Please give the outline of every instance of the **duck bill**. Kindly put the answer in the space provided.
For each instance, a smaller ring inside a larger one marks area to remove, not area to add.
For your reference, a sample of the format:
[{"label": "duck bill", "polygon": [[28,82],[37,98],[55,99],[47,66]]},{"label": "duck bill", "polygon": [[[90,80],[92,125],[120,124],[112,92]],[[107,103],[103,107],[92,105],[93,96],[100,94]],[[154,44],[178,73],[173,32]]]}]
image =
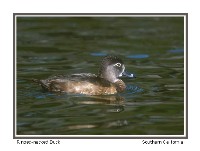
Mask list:
[{"label": "duck bill", "polygon": [[123,76],[131,78],[136,78],[135,74],[124,71],[122,74],[122,76]]}]

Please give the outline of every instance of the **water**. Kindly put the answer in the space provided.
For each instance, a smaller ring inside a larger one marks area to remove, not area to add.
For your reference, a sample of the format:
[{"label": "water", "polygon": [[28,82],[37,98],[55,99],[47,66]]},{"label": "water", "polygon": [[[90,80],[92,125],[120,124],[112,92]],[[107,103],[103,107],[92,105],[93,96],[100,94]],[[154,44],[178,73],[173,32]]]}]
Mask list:
[{"label": "water", "polygon": [[[184,21],[182,17],[76,17],[22,17],[17,19],[17,98],[16,102],[17,114],[17,128],[16,130],[18,135],[184,135],[184,38]],[[121,94],[108,96],[91,96],[64,94],[56,94],[42,91],[41,87],[31,82],[32,78],[44,79],[52,75],[58,74],[85,73],[89,72],[97,74],[99,61],[107,54],[114,54],[122,58],[125,63],[127,71],[135,73],[137,77],[136,79],[122,79],[127,85],[127,90]]]}]

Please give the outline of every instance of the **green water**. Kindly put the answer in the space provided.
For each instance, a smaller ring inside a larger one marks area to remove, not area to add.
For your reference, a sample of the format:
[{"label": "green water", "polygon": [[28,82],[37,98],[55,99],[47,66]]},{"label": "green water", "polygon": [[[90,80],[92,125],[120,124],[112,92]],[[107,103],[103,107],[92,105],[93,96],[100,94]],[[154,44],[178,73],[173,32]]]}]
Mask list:
[{"label": "green water", "polygon": [[[184,135],[184,21],[183,17],[53,17],[17,17],[17,49],[16,53],[17,67],[17,73],[16,126],[17,124],[16,133],[19,135]],[[135,73],[137,77],[136,79],[122,79],[127,85],[127,90],[119,95],[92,97],[88,96],[63,94],[59,95],[42,91],[41,87],[31,82],[31,78],[44,79],[52,75],[58,74],[85,73],[89,72],[97,74],[99,62],[104,55],[113,54],[119,56],[125,63],[127,71]]]}]

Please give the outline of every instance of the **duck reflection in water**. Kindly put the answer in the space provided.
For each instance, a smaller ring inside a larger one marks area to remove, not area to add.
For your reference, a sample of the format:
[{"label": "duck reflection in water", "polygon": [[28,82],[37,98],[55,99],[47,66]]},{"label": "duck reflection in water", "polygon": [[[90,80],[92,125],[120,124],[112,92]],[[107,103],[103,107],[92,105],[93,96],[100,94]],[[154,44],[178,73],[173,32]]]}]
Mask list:
[{"label": "duck reflection in water", "polygon": [[104,109],[104,112],[120,112],[124,111],[125,99],[125,98],[118,95],[117,96],[113,95],[108,95],[106,96],[94,96],[86,97],[79,99],[74,102],[77,104],[81,104],[98,105],[107,105],[108,108]]}]

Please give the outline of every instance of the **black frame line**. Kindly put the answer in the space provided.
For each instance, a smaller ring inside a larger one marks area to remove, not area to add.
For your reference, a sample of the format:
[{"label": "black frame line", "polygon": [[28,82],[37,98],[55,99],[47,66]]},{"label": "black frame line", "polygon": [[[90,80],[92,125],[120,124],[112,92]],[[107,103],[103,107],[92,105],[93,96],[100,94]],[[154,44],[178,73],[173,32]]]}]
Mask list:
[{"label": "black frame line", "polygon": [[[188,13],[13,13],[13,139],[188,139]],[[186,89],[186,93],[184,99],[186,99],[186,101],[184,105],[186,105],[186,112],[185,116],[186,124],[184,121],[184,128],[185,136],[173,135],[166,135],[166,137],[162,135],[159,138],[159,135],[155,135],[155,138],[153,135],[147,136],[140,135],[138,136],[131,135],[129,136],[117,136],[113,135],[113,137],[109,135],[108,137],[100,135],[99,136],[75,135],[71,136],[63,135],[64,136],[51,135],[47,136],[47,135],[39,135],[33,136],[35,135],[20,136],[16,134],[16,92],[17,94],[16,85],[16,81],[17,77],[16,72],[16,56],[17,52],[16,47],[16,17],[19,16],[23,16],[44,17],[48,16],[52,17],[69,16],[72,15],[72,17],[82,17],[86,16],[88,17],[97,15],[101,17],[111,17],[108,15],[112,15],[112,17],[131,17],[133,16],[138,17],[143,16],[141,17],[146,17],[159,16],[166,17],[170,16],[171,17],[175,17],[180,16],[185,17],[185,21],[184,23],[185,29],[184,33],[185,37],[185,49],[187,50],[184,50],[186,62],[186,68],[184,68],[184,72],[186,75],[186,81],[184,81],[184,83],[186,82],[186,87],[183,88]]]}]

